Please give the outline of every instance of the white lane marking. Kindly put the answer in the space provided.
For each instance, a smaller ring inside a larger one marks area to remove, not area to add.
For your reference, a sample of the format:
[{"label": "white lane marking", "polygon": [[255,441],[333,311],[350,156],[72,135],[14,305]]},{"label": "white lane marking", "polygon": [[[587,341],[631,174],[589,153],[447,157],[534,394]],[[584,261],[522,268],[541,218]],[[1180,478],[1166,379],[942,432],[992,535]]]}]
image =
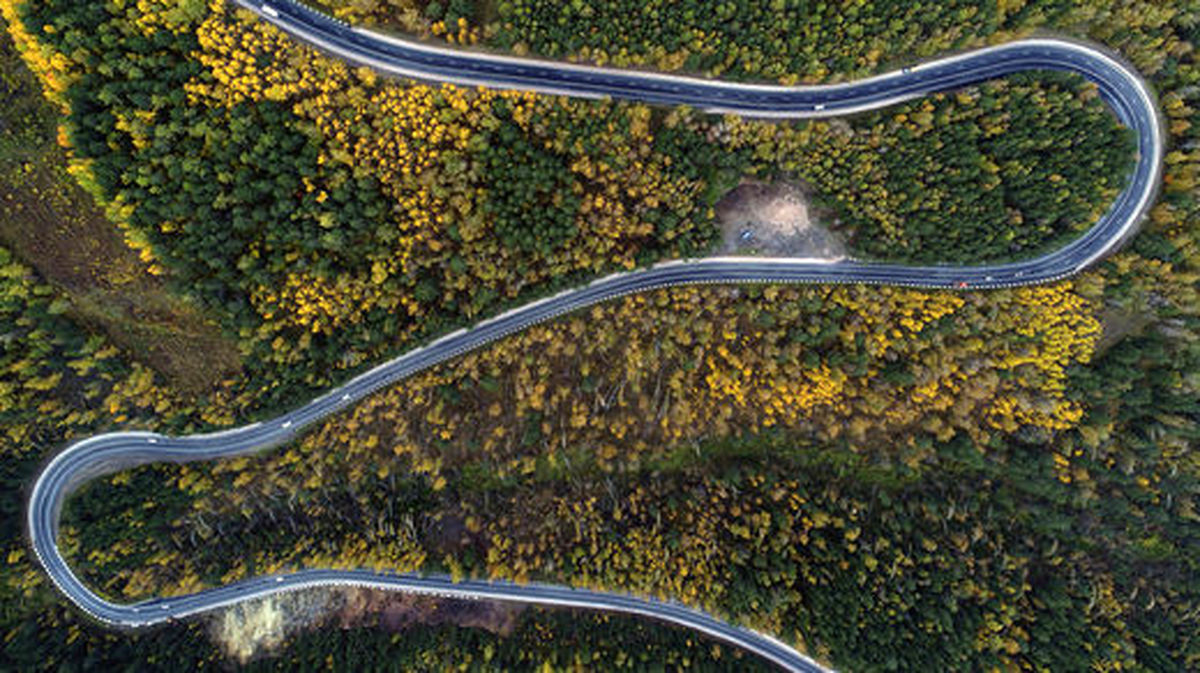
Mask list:
[{"label": "white lane marking", "polygon": [[[1134,89],[1142,98],[1143,104],[1146,100],[1146,92],[1141,87],[1134,87]],[[1158,139],[1158,127],[1154,126],[1149,131],[1151,139]],[[76,445],[64,453],[70,453],[74,449],[78,449],[89,441],[92,440],[83,440],[85,441]],[[832,282],[852,282],[851,279],[840,278],[828,279]],[[57,586],[62,590],[63,587],[57,576],[52,576]],[[1148,192],[1151,190],[1147,190],[1142,193],[1142,202],[1149,198]],[[1158,147],[1156,146],[1155,158],[1158,158],[1161,154]],[[1115,69],[1118,74],[1124,73],[1127,74],[1129,73],[1123,69]],[[1126,229],[1135,218],[1130,217],[1126,224]],[[922,284],[919,283],[902,283],[902,284],[918,286]],[[36,540],[37,535],[36,531],[30,531]],[[1158,168],[1156,163],[1154,172],[1155,176],[1158,172]],[[1023,275],[1024,272],[1017,272],[1017,276]],[[59,460],[56,458],[51,465],[52,466]],[[165,605],[164,604],[163,609],[169,609],[169,606]],[[976,56],[978,53],[973,53],[968,56]],[[706,282],[718,282],[715,280],[710,280]],[[39,559],[42,553],[38,550]],[[101,440],[101,438],[91,438],[97,440]],[[1068,274],[1061,274],[1059,277],[1064,276]],[[38,488],[35,486],[35,495]],[[1150,180],[1151,185],[1155,180]],[[290,421],[284,426],[290,425]],[[627,294],[630,292],[625,292],[621,294]],[[90,611],[85,608],[85,611],[91,612]],[[631,293],[634,290],[630,290]]]}]

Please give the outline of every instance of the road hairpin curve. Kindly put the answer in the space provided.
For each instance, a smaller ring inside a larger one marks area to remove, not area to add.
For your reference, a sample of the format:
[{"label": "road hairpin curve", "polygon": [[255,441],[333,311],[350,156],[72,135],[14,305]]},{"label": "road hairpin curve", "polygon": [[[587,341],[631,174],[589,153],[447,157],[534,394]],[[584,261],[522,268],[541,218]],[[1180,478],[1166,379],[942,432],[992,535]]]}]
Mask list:
[{"label": "road hairpin curve", "polygon": [[77,578],[57,546],[59,515],[66,496],[81,483],[105,473],[149,463],[211,460],[253,453],[285,443],[310,426],[411,375],[549,319],[620,296],[680,285],[778,283],[859,283],[941,289],[986,289],[1051,282],[1075,274],[1112,252],[1131,236],[1155,199],[1161,178],[1164,134],[1152,93],[1137,71],[1095,45],[1060,39],[1029,39],[983,48],[846,84],[796,87],[733,83],[680,76],[593,67],[472,52],[408,41],[356,28],[291,0],[236,1],[293,37],[344,60],[388,74],[426,80],[581,97],[621,99],[667,105],[686,104],[705,111],[765,118],[826,118],[882,108],[931,93],[955,89],[1025,70],[1073,71],[1091,81],[1119,120],[1136,134],[1137,162],[1124,189],[1091,229],[1059,249],[1026,261],[969,267],[878,264],[849,259],[722,257],[667,262],[637,271],[615,274],[525,305],[405,353],[272,420],[215,433],[178,437],[142,432],[118,432],[95,436],[69,446],[50,461],[34,484],[27,510],[28,530],[36,556],[60,591],[84,612],[105,623],[130,627],[149,626],[289,590],[321,586],[358,586],[464,599],[485,599],[598,610],[643,616],[687,627],[743,649],[791,671],[826,671],[809,657],[770,636],[724,622],[704,612],[674,602],[545,584],[520,584],[379,571],[317,569],[253,578],[186,595],[131,604],[112,603],[96,594]]}]

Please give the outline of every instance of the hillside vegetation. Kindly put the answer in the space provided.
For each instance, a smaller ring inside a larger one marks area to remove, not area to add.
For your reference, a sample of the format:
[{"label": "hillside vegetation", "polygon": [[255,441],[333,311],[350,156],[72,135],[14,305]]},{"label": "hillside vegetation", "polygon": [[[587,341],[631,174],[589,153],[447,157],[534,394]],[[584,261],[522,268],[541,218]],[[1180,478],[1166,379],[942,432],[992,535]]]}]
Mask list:
[{"label": "hillside vegetation", "polygon": [[1078,78],[1030,76],[908,105],[857,120],[850,129],[826,124],[747,124],[627,103],[570,101],[559,98],[384,81],[321,56],[227,4],[152,2],[117,10],[54,0],[13,6],[7,12],[22,23],[18,41],[66,115],[64,126],[76,171],[116,218],[147,263],[223,319],[226,330],[238,336],[251,376],[269,385],[258,397],[264,405],[280,407],[426,337],[571,283],[660,259],[703,254],[716,240],[713,203],[744,177],[801,177],[817,185],[820,199],[834,205],[864,255],[927,261],[976,261],[1037,252],[1089,227],[1112,199],[1131,160],[1128,140]]},{"label": "hillside vegetation", "polygon": [[[1200,666],[1197,499],[1200,344],[1197,71],[1193,58],[1200,8],[1189,2],[1006,2],[982,11],[946,2],[930,13],[886,3],[725,3],[703,12],[685,2],[658,6],[660,48],[638,27],[614,31],[621,2],[410,3],[334,2],[347,17],[496,47],[749,77],[812,81],[855,76],[919,56],[1053,27],[1098,39],[1127,56],[1156,86],[1171,136],[1162,197],[1129,247],[1071,282],[991,293],[950,293],[863,287],[680,288],[623,299],[529,330],[383,391],[288,446],[251,459],[141,468],[92,482],[66,505],[63,548],[100,592],[120,599],[177,593],[279,568],[362,565],[570,583],[675,598],[776,634],[842,669],[1193,670]],[[387,81],[329,60],[218,2],[147,0],[138,3],[0,2],[11,35],[57,113],[71,168],[156,278],[216,317],[245,360],[196,394],[134,344],[119,344],[70,309],[69,288],[47,282],[31,252],[0,254],[0,432],[6,565],[0,578],[4,659],[26,668],[199,668],[220,658],[196,623],[134,636],[103,631],[66,606],[32,561],[22,534],[23,489],[43,459],[67,441],[115,426],[182,432],[228,426],[285,406],[427,338],[571,283],[662,258],[703,253],[716,235],[711,205],[742,179],[804,179],[839,217],[858,250],[879,257],[951,261],[1030,255],[1089,226],[1124,182],[1130,142],[1081,79],[1034,72],[843,121],[781,124],[704,117],[696,112]],[[258,666],[366,667],[365,659],[418,667],[568,667],[602,659],[635,668],[677,665],[743,670],[746,662],[685,634],[536,613],[509,636],[426,625],[404,634],[312,632]],[[5,82],[4,128],[29,114],[31,89]]]}]

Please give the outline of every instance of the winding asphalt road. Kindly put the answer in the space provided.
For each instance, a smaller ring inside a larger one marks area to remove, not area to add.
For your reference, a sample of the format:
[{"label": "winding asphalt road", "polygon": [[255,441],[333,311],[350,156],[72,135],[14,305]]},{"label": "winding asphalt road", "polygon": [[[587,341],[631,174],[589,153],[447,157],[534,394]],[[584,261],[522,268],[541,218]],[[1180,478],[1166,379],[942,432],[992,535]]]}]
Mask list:
[{"label": "winding asphalt road", "polygon": [[520,585],[491,581],[452,582],[449,578],[360,570],[310,570],[251,579],[179,597],[158,599],[131,605],[111,602],[97,595],[77,578],[57,547],[58,521],[63,501],[77,485],[103,474],[152,462],[186,462],[249,454],[288,442],[308,426],[355,404],[370,393],[456,356],[556,316],[623,295],[678,285],[710,283],[864,283],[936,288],[991,288],[1047,282],[1073,275],[1109,253],[1130,236],[1154,200],[1161,175],[1163,133],[1152,94],[1135,71],[1095,46],[1054,39],[1025,40],[982,49],[848,84],[798,87],[738,84],[658,74],[597,68],[460,51],[404,41],[353,28],[289,0],[236,0],[295,37],[346,60],[392,74],[430,80],[576,96],[609,97],[665,104],[686,104],[709,111],[760,117],[798,118],[841,115],[888,106],[933,92],[948,90],[1026,70],[1074,71],[1091,80],[1120,120],[1136,134],[1138,157],[1128,184],[1098,223],[1075,241],[1042,257],[1015,263],[969,267],[874,264],[855,261],[724,257],[664,263],[647,269],[614,275],[517,308],[470,328],[447,335],[358,376],[301,407],[272,420],[218,433],[180,437],[138,432],[120,432],[96,436],[69,446],[45,467],[34,485],[27,510],[29,535],[36,555],[57,587],[84,612],[109,624],[138,627],[193,615],[273,593],[312,586],[353,585],[467,599],[487,599],[601,610],[645,616],[691,628],[742,648],[789,670],[822,671],[814,661],[769,636],[722,622],[697,610],[673,602],[539,584]]}]

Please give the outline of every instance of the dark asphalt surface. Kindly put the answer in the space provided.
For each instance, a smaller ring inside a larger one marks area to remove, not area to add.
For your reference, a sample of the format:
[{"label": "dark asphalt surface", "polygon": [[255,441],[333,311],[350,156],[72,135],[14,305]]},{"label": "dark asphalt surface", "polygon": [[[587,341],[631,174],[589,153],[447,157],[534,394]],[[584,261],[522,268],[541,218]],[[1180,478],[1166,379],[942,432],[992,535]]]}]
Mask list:
[{"label": "dark asphalt surface", "polygon": [[763,117],[821,117],[854,113],[1027,70],[1063,70],[1079,73],[1097,84],[1102,98],[1137,136],[1138,158],[1127,186],[1096,225],[1072,243],[1039,258],[1013,263],[970,267],[876,264],[853,261],[722,257],[665,263],[647,269],[614,275],[510,311],[406,353],[273,420],[214,434],[175,437],[139,432],[109,433],[72,444],[47,465],[34,485],[27,512],[29,533],[36,555],[58,588],[83,611],[106,623],[135,627],[181,618],[282,591],[314,586],[355,585],[458,598],[487,599],[601,610],[644,616],[691,628],[753,652],[791,671],[826,670],[785,644],[676,603],[548,585],[481,581],[452,582],[449,578],[359,570],[314,570],[255,578],[183,596],[128,605],[102,599],[75,576],[57,547],[58,520],[63,501],[74,487],[101,474],[150,462],[207,460],[257,452],[292,440],[302,429],[352,405],[374,391],[532,325],[619,296],[677,285],[711,283],[861,283],[948,289],[992,288],[1048,282],[1075,274],[1112,251],[1132,234],[1154,200],[1161,177],[1163,135],[1153,97],[1137,73],[1102,50],[1088,45],[1052,39],[1027,40],[991,47],[852,83],[815,87],[746,85],[631,71],[618,71],[466,52],[402,41],[357,30],[287,0],[271,1],[266,12],[258,1],[237,0],[287,32],[341,58],[388,73],[430,80],[578,96],[599,96],[666,104],[687,104],[703,110]]}]

